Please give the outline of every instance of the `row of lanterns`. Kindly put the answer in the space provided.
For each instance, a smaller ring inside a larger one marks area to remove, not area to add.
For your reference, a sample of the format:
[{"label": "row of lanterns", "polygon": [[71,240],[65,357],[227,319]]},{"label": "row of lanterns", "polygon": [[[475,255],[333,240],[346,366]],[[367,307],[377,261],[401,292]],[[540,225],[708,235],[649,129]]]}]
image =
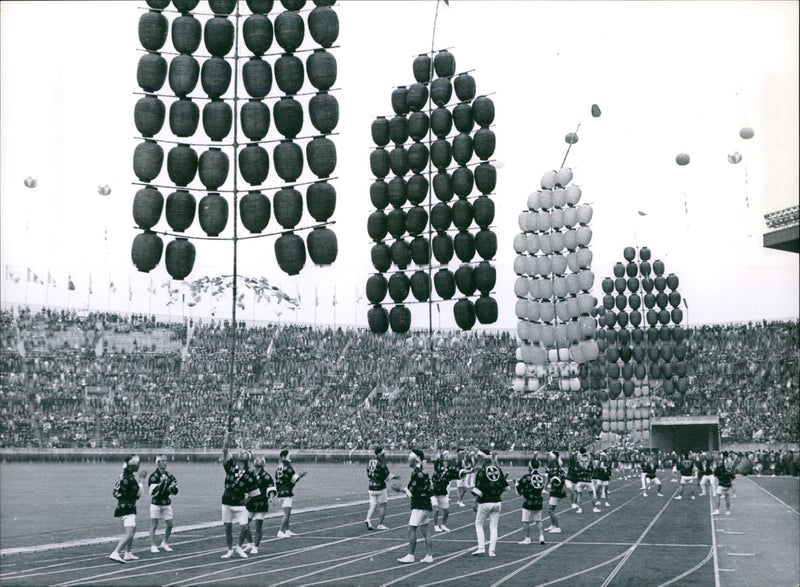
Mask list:
[{"label": "row of lanterns", "polygon": [[[464,296],[452,306],[456,323],[463,330],[470,330],[476,322],[491,324],[497,320],[497,303],[490,295],[496,281],[496,273],[491,261],[497,252],[497,236],[489,227],[494,219],[494,204],[490,196],[496,187],[496,168],[488,162],[495,149],[495,136],[490,127],[494,120],[494,103],[486,96],[476,97],[475,79],[467,73],[456,75],[455,57],[445,49],[433,56],[423,54],[414,59],[412,66],[415,84],[396,88],[391,95],[392,117],[379,116],[371,124],[371,134],[375,147],[370,155],[370,168],[375,178],[370,188],[370,198],[375,210],[368,216],[367,231],[372,241],[371,258],[377,272],[367,280],[367,297],[373,307],[369,310],[368,320],[373,333],[405,332],[410,328],[411,312],[403,303],[410,292],[418,302],[430,302],[433,290],[441,300],[450,300],[459,293]],[[395,304],[389,313],[381,306],[387,293]],[[437,201],[435,205],[424,206],[431,188]],[[455,272],[448,265],[454,257],[461,263]],[[431,256],[441,265],[434,274]],[[393,266],[398,270],[387,279],[384,275]],[[458,104],[447,108],[454,94]],[[481,161],[476,166],[470,162],[474,155]],[[481,195],[470,199],[475,187]],[[459,165],[451,172],[453,160]],[[473,222],[479,229],[470,232]],[[451,136],[454,124],[458,134]],[[480,293],[474,302],[469,298]],[[428,141],[430,133],[437,137]],[[481,261],[473,261],[477,253]],[[437,172],[427,172],[434,166]],[[408,266],[417,265],[414,272]]]},{"label": "row of lanterns", "polygon": [[515,311],[519,320],[517,332],[519,341],[513,386],[515,391],[535,391],[550,381],[557,382],[560,391],[581,391],[580,366],[598,358],[599,348],[595,336],[597,329],[597,299],[590,293],[595,277],[591,270],[592,254],[589,245],[593,234],[589,225],[593,212],[589,204],[580,204],[582,190],[572,183],[573,173],[568,167],[546,172],[540,182],[541,188],[529,194],[526,210],[518,216],[521,233],[516,235],[513,245],[515,250],[514,271],[518,275],[513,288],[517,299]]},{"label": "row of lanterns", "polygon": [[[319,224],[329,221],[336,207],[336,190],[328,181],[336,166],[336,148],[328,136],[338,124],[338,103],[330,91],[336,79],[336,59],[328,50],[338,37],[339,22],[330,0],[316,0],[306,19],[298,12],[307,3],[296,0],[282,0],[283,10],[271,21],[272,0],[246,0],[251,13],[248,17],[231,16],[237,6],[237,0],[208,0],[212,16],[202,24],[192,13],[199,3],[195,0],[172,0],[178,14],[170,23],[162,11],[170,5],[167,0],[146,0],[150,10],[141,15],[138,28],[141,46],[146,50],[137,66],[137,84],[146,94],[135,104],[134,122],[143,139],[134,150],[133,169],[139,181],[148,185],[159,176],[164,165],[164,149],[157,138],[167,118],[172,135],[191,141],[199,127],[201,111],[191,96],[199,82],[208,99],[202,111],[202,129],[213,145],[198,153],[190,142],[174,144],[166,154],[166,172],[176,189],[165,199],[156,186],[146,185],[134,196],[133,219],[144,232],[135,237],[131,256],[139,271],[151,271],[161,259],[161,239],[151,230],[160,220],[163,211],[172,231],[185,232],[197,216],[201,228],[209,237],[219,236],[228,224],[229,201],[218,192],[228,180],[231,164],[227,146],[220,142],[230,138],[233,122],[231,83],[233,66],[241,69],[242,85],[249,98],[239,111],[239,127],[249,142],[236,153],[239,173],[250,189],[238,201],[242,225],[255,235],[266,229],[272,215],[285,232],[274,243],[279,267],[291,275],[299,273],[306,261],[306,243],[293,232],[303,216],[303,196],[297,188],[286,184],[270,199],[261,191],[270,173],[270,155],[260,142],[266,139],[272,119],[281,137],[271,152],[276,174],[289,185],[302,175],[305,161],[317,179],[305,188],[306,210]],[[332,264],[339,252],[335,233],[324,226],[307,234],[308,251],[314,264]],[[174,279],[182,279],[190,273],[194,262],[194,247],[187,238],[178,238],[166,252],[167,270]],[[305,152],[294,140],[303,128],[304,107],[294,96],[303,88],[306,76],[317,92],[308,102],[308,115],[318,134],[306,143]],[[294,54],[304,41],[307,21],[310,36],[318,45],[304,62]],[[251,56],[230,55],[240,24],[244,43]],[[275,40],[283,52],[272,65],[262,58]],[[174,96],[168,111],[157,93],[167,82]],[[264,101],[272,92],[273,68],[277,87],[282,93],[271,110]],[[169,36],[177,54],[168,63],[160,52]],[[189,187],[198,178],[207,193],[198,203]],[[200,64],[194,56],[202,41],[209,54]]]}]

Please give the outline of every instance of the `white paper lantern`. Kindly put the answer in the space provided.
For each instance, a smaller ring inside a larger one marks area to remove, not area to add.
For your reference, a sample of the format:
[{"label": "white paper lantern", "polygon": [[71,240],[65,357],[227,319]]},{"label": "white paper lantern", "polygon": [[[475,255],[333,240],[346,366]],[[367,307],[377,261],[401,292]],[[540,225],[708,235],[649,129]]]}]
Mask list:
[{"label": "white paper lantern", "polygon": [[539,279],[539,287],[540,299],[545,300],[550,300],[553,296],[553,283],[551,279],[547,278],[548,279]]},{"label": "white paper lantern", "polygon": [[593,209],[590,205],[586,204],[582,204],[576,207],[577,213],[577,217],[578,223],[584,225],[588,224],[591,220],[593,215]]},{"label": "white paper lantern", "polygon": [[[514,292],[516,297],[521,298],[526,297],[528,293],[528,278],[520,276],[516,278],[514,285]],[[517,273],[516,259],[515,260],[515,267],[514,269]]]},{"label": "white paper lantern", "polygon": [[595,279],[595,275],[591,270],[587,269],[583,269],[577,273],[578,283],[580,290],[585,291],[589,291],[592,287]]},{"label": "white paper lantern", "polygon": [[552,250],[555,253],[562,252],[565,248],[565,238],[563,233],[555,231],[550,234],[550,239]]},{"label": "white paper lantern", "polygon": [[541,207],[540,197],[541,193],[539,189],[535,191],[530,193],[527,200],[527,205],[530,210],[534,211],[538,211]]},{"label": "white paper lantern", "polygon": [[554,208],[550,213],[550,221],[554,229],[559,230],[564,227],[564,210],[559,208]]},{"label": "white paper lantern", "polygon": [[514,238],[513,242],[513,246],[516,253],[521,254],[527,252],[527,235],[524,233],[518,233]]},{"label": "white paper lantern", "polygon": [[539,308],[540,320],[544,322],[548,323],[553,321],[555,317],[555,309],[554,304],[550,303],[540,303]]},{"label": "white paper lantern", "polygon": [[565,188],[565,197],[566,203],[573,206],[577,205],[580,200],[582,193],[581,188],[573,184]]},{"label": "white paper lantern", "polygon": [[551,189],[543,189],[540,193],[540,205],[543,210],[548,211],[552,208],[553,204],[553,193]]},{"label": "white paper lantern", "polygon": [[539,237],[539,248],[542,254],[546,255],[550,255],[553,251],[550,234],[540,234]]},{"label": "white paper lantern", "polygon": [[578,244],[586,248],[590,243],[592,239],[592,230],[587,226],[579,226],[576,230],[576,239]]},{"label": "white paper lantern", "polygon": [[561,168],[556,171],[556,184],[565,188],[573,178],[573,171],[569,168]]},{"label": "white paper lantern", "polygon": [[554,208],[563,208],[566,204],[566,200],[565,189],[562,187],[557,187],[552,190],[553,201],[552,199],[552,204]]},{"label": "white paper lantern", "polygon": [[571,228],[578,224],[578,213],[576,207],[568,207],[564,209],[564,226]]},{"label": "white paper lantern", "polygon": [[518,223],[520,230],[524,231],[528,231],[528,218],[531,213],[526,211],[519,214],[518,217]]},{"label": "white paper lantern", "polygon": [[565,347],[561,350],[563,350],[565,354],[560,354],[558,358],[562,361],[568,360],[568,349],[566,348],[568,345],[566,324],[560,323],[556,323],[554,327],[555,338],[556,344],[560,347]]},{"label": "white paper lantern", "polygon": [[570,343],[570,354],[574,361],[582,362],[584,361],[578,361],[574,356],[574,350],[577,349],[577,344],[582,338],[580,329],[577,321],[573,320],[567,323],[567,336]]},{"label": "white paper lantern", "polygon": [[541,232],[547,231],[551,229],[552,225],[550,216],[550,212],[546,211],[541,211],[536,213],[536,222],[537,230]]},{"label": "white paper lantern", "polygon": [[551,270],[553,275],[563,275],[567,273],[567,259],[564,255],[558,254],[554,254],[551,258]]},{"label": "white paper lantern", "polygon": [[556,171],[552,170],[546,172],[541,179],[540,184],[543,189],[551,189],[555,187],[557,178]]},{"label": "white paper lantern", "polygon": [[[528,261],[529,256],[518,255],[515,259],[513,264],[513,268],[514,272],[518,275],[522,275],[526,274]],[[519,293],[517,297],[522,297]]]},{"label": "white paper lantern", "polygon": [[548,255],[544,255],[542,256],[536,257],[537,274],[543,276],[550,276],[552,273],[552,257]]},{"label": "white paper lantern", "polygon": [[573,228],[569,228],[564,230],[564,247],[569,251],[574,251],[577,246],[577,231]]},{"label": "white paper lantern", "polygon": [[540,278],[530,278],[528,281],[528,285],[529,291],[531,298],[536,299],[540,298]]}]

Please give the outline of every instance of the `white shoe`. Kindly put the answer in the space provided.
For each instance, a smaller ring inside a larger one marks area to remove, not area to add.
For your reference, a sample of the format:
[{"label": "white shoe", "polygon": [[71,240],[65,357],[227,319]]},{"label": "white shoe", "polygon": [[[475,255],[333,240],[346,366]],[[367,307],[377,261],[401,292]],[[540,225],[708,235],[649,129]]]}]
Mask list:
[{"label": "white shoe", "polygon": [[120,563],[126,564],[127,562],[118,552],[114,551],[109,555],[109,559],[113,560]]},{"label": "white shoe", "polygon": [[465,505],[463,501],[458,501],[458,506],[461,507],[465,507]]},{"label": "white shoe", "polygon": [[643,497],[648,497],[648,496],[647,492],[643,492]]},{"label": "white shoe", "polygon": [[422,560],[421,558],[421,562],[426,563],[433,563],[433,559],[432,555],[426,555]]},{"label": "white shoe", "polygon": [[594,507],[592,511],[594,512],[592,513],[600,513],[601,511],[598,507]]},{"label": "white shoe", "polygon": [[166,542],[162,542],[160,546],[161,549],[168,552],[172,552],[173,550]]},{"label": "white shoe", "polygon": [[580,509],[578,505],[574,503],[571,504],[571,509]]},{"label": "white shoe", "polygon": [[248,558],[248,556],[246,552],[239,546],[234,546],[234,550],[239,557],[242,558]]},{"label": "white shoe", "polygon": [[702,493],[700,493],[699,496],[701,497],[706,495],[706,493],[704,492]]},{"label": "white shoe", "polygon": [[691,497],[692,500],[695,500],[696,498],[693,494]]},{"label": "white shoe", "polygon": [[606,507],[610,507],[610,503],[607,501],[606,500],[605,505]]},{"label": "white shoe", "polygon": [[521,545],[526,545],[531,544],[531,542],[530,538],[525,538],[525,539],[517,543]]},{"label": "white shoe", "polygon": [[484,555],[485,553],[485,549],[481,548],[477,548],[472,554],[474,556]]},{"label": "white shoe", "polygon": [[259,550],[257,546],[253,545],[250,551],[250,554],[258,554],[259,552]]},{"label": "white shoe", "polygon": [[251,551],[255,544],[247,542],[249,543],[246,543],[241,547],[243,551],[247,553]]},{"label": "white shoe", "polygon": [[225,554],[224,554],[219,558],[223,559],[227,559],[231,558],[234,552],[233,549],[229,549],[231,550],[227,550]]},{"label": "white shoe", "polygon": [[279,538],[286,538],[288,537],[286,533],[282,531],[278,531],[276,536]]},{"label": "white shoe", "polygon": [[730,514],[730,510],[727,510],[725,513],[725,515],[729,516]]},{"label": "white shoe", "polygon": [[434,527],[434,531],[436,532],[440,532],[442,531],[440,526],[436,525]]},{"label": "white shoe", "polygon": [[138,560],[140,558],[130,552],[126,552],[123,558],[126,561]]},{"label": "white shoe", "polygon": [[714,515],[719,515],[720,511],[717,509],[716,509],[711,512],[712,517]]},{"label": "white shoe", "polygon": [[397,559],[399,563],[407,564],[414,563],[415,561],[414,555],[410,554],[407,554],[407,555],[401,558]]},{"label": "white shoe", "polygon": [[551,527],[545,530],[546,532],[555,533],[562,533],[562,529],[559,527]]},{"label": "white shoe", "polygon": [[582,508],[578,507],[577,509],[576,507],[576,513],[578,513],[579,514],[583,512]]},{"label": "white shoe", "polygon": [[439,526],[442,532],[450,532],[451,530],[443,524]]},{"label": "white shoe", "polygon": [[151,545],[150,550],[150,552],[156,554],[160,552],[157,546],[153,545]]},{"label": "white shoe", "polygon": [[489,551],[488,556],[494,558],[492,557],[496,557],[496,553],[493,551]]},{"label": "white shoe", "polygon": [[381,524],[375,529],[380,530],[389,530],[389,527],[388,527],[383,524]]},{"label": "white shoe", "polygon": [[539,544],[542,545],[546,544],[543,536],[540,536],[539,540]]},{"label": "white shoe", "polygon": [[675,500],[681,500],[682,498],[683,497],[679,495],[675,497]]},{"label": "white shoe", "polygon": [[289,530],[288,530],[284,532],[287,537],[292,537],[297,535],[297,534]]}]

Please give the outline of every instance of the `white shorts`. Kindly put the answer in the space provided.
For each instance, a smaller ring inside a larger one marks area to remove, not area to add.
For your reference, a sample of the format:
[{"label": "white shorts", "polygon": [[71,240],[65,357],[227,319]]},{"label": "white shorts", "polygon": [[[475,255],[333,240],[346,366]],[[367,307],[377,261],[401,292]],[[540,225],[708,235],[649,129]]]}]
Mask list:
[{"label": "white shorts", "polygon": [[572,491],[574,487],[574,483],[570,480],[566,479],[565,481],[565,485],[566,489]]},{"label": "white shorts", "polygon": [[712,475],[703,475],[700,479],[700,484],[701,486],[707,483],[711,484],[712,488],[715,484],[715,477]]},{"label": "white shorts", "polygon": [[432,495],[431,498],[431,503],[434,508],[445,509],[449,509],[449,495]]},{"label": "white shorts", "polygon": [[252,520],[263,520],[267,518],[268,514],[268,512],[249,512],[248,510],[248,518]]},{"label": "white shorts", "polygon": [[172,505],[167,505],[161,506],[150,504],[150,518],[157,520],[165,520],[165,521],[173,519],[173,514]]},{"label": "white shorts", "polygon": [[291,497],[283,497],[285,498],[280,498],[282,503],[282,508],[285,509],[291,509],[293,505],[293,498]]},{"label": "white shorts", "polygon": [[726,495],[730,493],[732,488],[720,486],[718,486],[716,490],[717,491],[717,495],[722,496]]},{"label": "white shorts", "polygon": [[529,510],[522,507],[522,514],[521,521],[524,523],[531,522],[538,522],[542,520],[542,510]]},{"label": "white shorts", "polygon": [[416,527],[428,524],[430,517],[430,513],[428,510],[418,509],[412,509],[409,521],[409,526]]},{"label": "white shorts", "polygon": [[456,487],[459,488],[465,488],[466,486],[465,479],[461,479],[461,478],[456,480]]},{"label": "white shorts", "polygon": [[467,474],[465,479],[465,483],[467,487],[473,487],[475,484],[476,476],[477,472],[475,472]]},{"label": "white shorts", "polygon": [[240,525],[247,525],[248,521],[248,513],[245,506],[234,506],[222,505],[222,520],[223,524],[227,524],[236,523]]},{"label": "white shorts", "polygon": [[694,477],[690,476],[685,476],[681,475],[680,483],[681,485],[690,484],[694,481]]},{"label": "white shorts", "polygon": [[550,506],[557,506],[562,498],[558,497],[554,497],[552,495],[549,499],[549,502],[548,502]]},{"label": "white shorts", "polygon": [[371,506],[379,504],[383,504],[387,503],[388,499],[388,493],[386,489],[380,490],[369,490],[369,502]]},{"label": "white shorts", "polygon": [[576,485],[576,490],[579,492],[588,491],[592,490],[592,483],[588,482],[578,482]]},{"label": "white shorts", "polygon": [[123,516],[121,516],[121,520],[124,528],[132,527],[135,528],[136,524],[136,514],[130,514]]}]

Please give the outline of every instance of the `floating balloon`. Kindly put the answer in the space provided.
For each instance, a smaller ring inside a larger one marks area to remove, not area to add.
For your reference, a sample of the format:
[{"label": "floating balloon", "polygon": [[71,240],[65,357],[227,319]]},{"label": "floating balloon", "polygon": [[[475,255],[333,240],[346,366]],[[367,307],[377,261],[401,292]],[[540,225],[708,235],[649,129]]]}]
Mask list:
[{"label": "floating balloon", "polygon": [[754,130],[750,127],[744,127],[740,129],[739,134],[741,138],[748,140],[754,137]]},{"label": "floating balloon", "polygon": [[35,188],[38,184],[38,180],[34,178],[29,176],[24,181],[25,186],[29,188]]},{"label": "floating balloon", "polygon": [[729,163],[733,164],[737,164],[741,162],[742,158],[742,154],[737,151],[736,151],[729,153],[727,157]]},{"label": "floating balloon", "polygon": [[681,166],[683,166],[687,165],[690,161],[690,156],[685,153],[681,153],[676,156],[676,163]]},{"label": "floating balloon", "polygon": [[99,185],[97,190],[100,195],[105,196],[109,195],[112,191],[110,186],[107,184],[102,184],[100,185]]},{"label": "floating balloon", "polygon": [[577,143],[578,141],[578,135],[573,132],[569,132],[565,137],[565,142],[571,145]]},{"label": "floating balloon", "polygon": [[598,105],[594,103],[591,107],[591,112],[592,116],[596,118],[601,116],[601,111]]}]

